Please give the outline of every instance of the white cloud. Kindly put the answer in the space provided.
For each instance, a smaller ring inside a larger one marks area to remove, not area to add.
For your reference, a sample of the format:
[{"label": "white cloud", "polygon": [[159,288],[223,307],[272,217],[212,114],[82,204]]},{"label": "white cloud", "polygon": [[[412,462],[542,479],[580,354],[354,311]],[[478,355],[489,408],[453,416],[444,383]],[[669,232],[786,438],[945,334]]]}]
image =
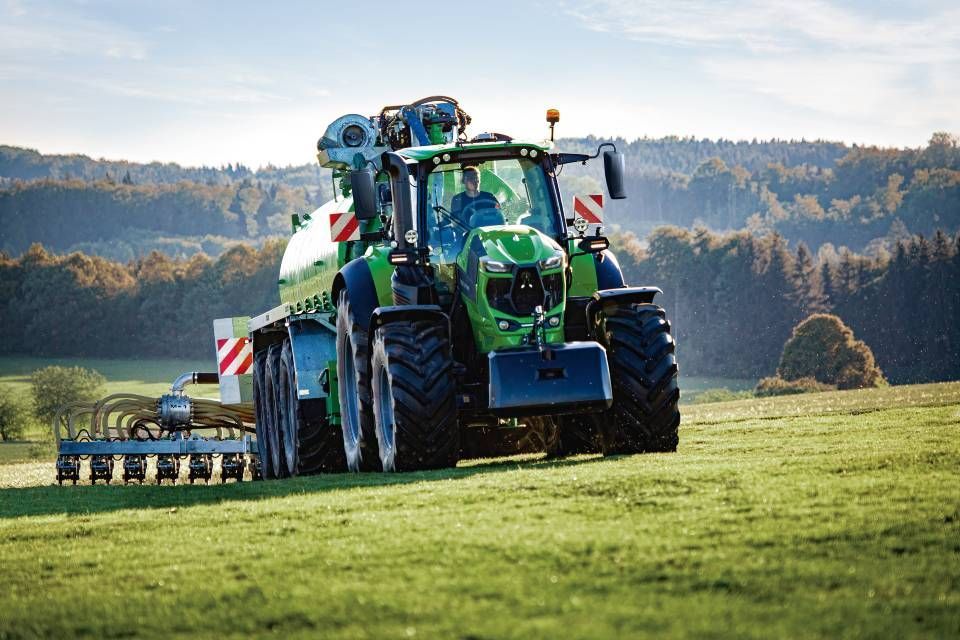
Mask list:
[{"label": "white cloud", "polygon": [[960,78],[960,8],[949,4],[924,10],[915,7],[909,18],[875,18],[824,1],[802,2],[716,1],[684,0],[664,5],[648,0],[603,0],[567,10],[587,28],[643,42],[678,47],[721,85],[775,99],[783,104],[860,124],[865,120],[879,127],[891,126],[930,131],[937,128],[959,128]]},{"label": "white cloud", "polygon": [[0,57],[11,57],[79,56],[90,55],[133,60],[142,60],[146,58],[148,49],[146,42],[136,34],[120,26],[80,16],[61,10],[38,10],[26,11],[19,3],[11,2],[6,5],[4,18],[0,25]]}]

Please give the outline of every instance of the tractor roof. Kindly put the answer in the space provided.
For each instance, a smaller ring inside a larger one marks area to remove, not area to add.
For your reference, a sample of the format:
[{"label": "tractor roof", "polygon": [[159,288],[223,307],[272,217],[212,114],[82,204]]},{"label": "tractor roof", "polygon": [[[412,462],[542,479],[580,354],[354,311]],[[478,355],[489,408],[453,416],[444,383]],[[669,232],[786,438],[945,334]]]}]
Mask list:
[{"label": "tractor roof", "polygon": [[546,153],[552,150],[553,145],[549,141],[515,140],[509,142],[495,141],[470,143],[434,145],[411,147],[398,150],[397,153],[412,160],[419,161],[428,160],[440,153],[447,153],[456,154],[466,151],[477,151],[516,148],[520,147],[535,148]]}]

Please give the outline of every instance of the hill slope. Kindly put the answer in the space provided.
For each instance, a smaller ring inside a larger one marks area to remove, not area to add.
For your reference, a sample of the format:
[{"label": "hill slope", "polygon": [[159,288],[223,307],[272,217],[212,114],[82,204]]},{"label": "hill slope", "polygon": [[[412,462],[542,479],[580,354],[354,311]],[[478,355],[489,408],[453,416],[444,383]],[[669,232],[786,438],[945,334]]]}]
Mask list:
[{"label": "hill slope", "polygon": [[[556,462],[516,459],[466,464],[452,471],[403,475],[345,475],[211,487],[29,487],[0,489],[0,557],[5,573],[5,597],[0,600],[0,636],[248,635],[268,632],[340,638],[419,637],[502,638],[559,637],[856,637],[949,636],[960,630],[957,557],[960,552],[960,437],[960,383],[700,406],[687,411],[678,453],[604,459],[585,457]],[[0,485],[50,483],[52,464],[0,466]]]}]

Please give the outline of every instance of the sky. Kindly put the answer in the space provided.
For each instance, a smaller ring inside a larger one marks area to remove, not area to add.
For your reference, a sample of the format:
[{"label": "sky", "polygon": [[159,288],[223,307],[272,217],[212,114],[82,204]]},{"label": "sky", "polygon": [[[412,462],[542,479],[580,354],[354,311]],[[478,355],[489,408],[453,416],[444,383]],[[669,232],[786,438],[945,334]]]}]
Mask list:
[{"label": "sky", "polygon": [[546,137],[545,109],[560,108],[557,136],[659,137],[669,135],[735,139],[822,139],[900,147],[921,147],[935,130],[960,133],[960,4],[955,1],[867,2],[712,0],[481,1],[469,2],[229,2],[164,0],[60,1],[0,0],[0,143],[30,147],[45,153],[84,153],[93,157],[215,166],[238,162],[252,167],[314,162],[316,142],[332,119],[346,113],[375,114],[382,107],[437,94],[454,96],[473,117],[472,133],[495,131],[536,139]]}]

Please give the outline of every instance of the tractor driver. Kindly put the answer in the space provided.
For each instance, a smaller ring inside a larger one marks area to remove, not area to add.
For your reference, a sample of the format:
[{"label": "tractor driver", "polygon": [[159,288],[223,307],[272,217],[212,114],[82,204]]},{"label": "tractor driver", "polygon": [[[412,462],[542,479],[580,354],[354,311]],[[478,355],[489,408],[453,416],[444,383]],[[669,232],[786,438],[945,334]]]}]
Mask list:
[{"label": "tractor driver", "polygon": [[[492,193],[480,190],[480,174],[477,166],[467,166],[462,171],[462,182],[464,186],[464,191],[454,196],[452,203],[452,215],[459,222],[468,227],[504,224],[503,216],[500,211],[501,205],[497,199]],[[472,224],[470,219],[479,213],[483,213]]]}]

